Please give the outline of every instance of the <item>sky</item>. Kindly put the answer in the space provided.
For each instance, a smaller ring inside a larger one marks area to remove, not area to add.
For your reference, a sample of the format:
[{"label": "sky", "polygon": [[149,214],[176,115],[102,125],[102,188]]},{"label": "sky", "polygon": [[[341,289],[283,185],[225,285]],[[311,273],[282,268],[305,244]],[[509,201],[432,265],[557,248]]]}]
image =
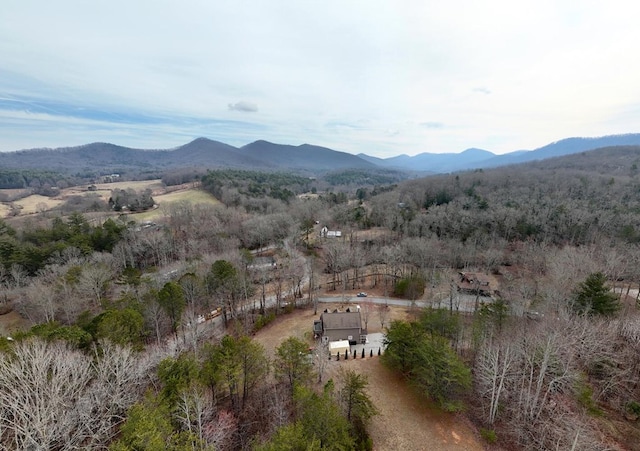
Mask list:
[{"label": "sky", "polygon": [[498,154],[539,147],[573,135],[587,137],[640,132],[640,28],[637,23],[640,3],[620,0],[507,0],[388,1],[312,0],[134,0],[3,0],[0,22],[0,151],[79,145],[98,141],[139,148],[167,150],[203,136],[239,147],[259,139],[284,144],[313,144],[355,154],[362,153],[383,158],[403,154],[456,153],[475,146]]}]

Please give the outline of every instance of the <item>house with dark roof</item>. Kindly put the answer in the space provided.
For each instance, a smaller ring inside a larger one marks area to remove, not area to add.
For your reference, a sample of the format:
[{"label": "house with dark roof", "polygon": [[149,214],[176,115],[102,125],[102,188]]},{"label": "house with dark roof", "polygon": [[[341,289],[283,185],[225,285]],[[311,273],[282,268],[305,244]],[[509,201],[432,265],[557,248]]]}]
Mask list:
[{"label": "house with dark roof", "polygon": [[366,331],[362,329],[361,315],[359,309],[356,311],[350,311],[340,312],[336,310],[332,312],[325,311],[320,317],[320,319],[314,321],[314,335],[321,336],[324,342],[331,342],[341,340],[347,340],[352,343],[355,342],[361,342],[366,339]]},{"label": "house with dark roof", "polygon": [[460,277],[457,283],[458,291],[469,294],[479,294],[485,296],[491,296],[492,292],[489,279],[485,275],[476,273],[466,272],[459,272]]}]

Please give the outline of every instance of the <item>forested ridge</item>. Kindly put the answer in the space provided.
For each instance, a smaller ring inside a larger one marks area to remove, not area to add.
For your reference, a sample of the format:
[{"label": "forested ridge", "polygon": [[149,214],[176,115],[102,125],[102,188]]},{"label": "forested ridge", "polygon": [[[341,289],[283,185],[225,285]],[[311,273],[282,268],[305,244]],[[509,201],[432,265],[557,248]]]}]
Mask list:
[{"label": "forested ridge", "polygon": [[[311,308],[320,286],[330,290],[375,289],[432,305],[407,320],[388,323],[383,360],[444,410],[461,412],[474,422],[486,442],[508,449],[633,449],[640,441],[640,318],[637,301],[640,278],[640,148],[620,146],[522,165],[434,176],[401,182],[392,177],[361,186],[342,173],[333,188],[316,179],[290,174],[231,170],[201,174],[202,186],[223,202],[219,205],[172,204],[152,227],[140,227],[125,215],[90,223],[82,213],[18,224],[8,219],[0,222],[1,312],[17,311],[26,321],[24,328],[0,340],[0,446],[9,449],[372,449],[367,427],[376,410],[368,398],[366,376],[346,372],[335,380],[319,382],[326,356],[308,357],[312,338],[290,337],[271,355],[250,335],[294,308]],[[496,283],[490,299],[471,291],[473,309],[458,308],[463,295],[456,290],[457,271],[484,275]],[[202,320],[213,311],[219,314],[226,332],[221,334]],[[341,239],[319,238],[319,229],[342,230]],[[266,268],[256,262],[266,252],[278,265]]]}]

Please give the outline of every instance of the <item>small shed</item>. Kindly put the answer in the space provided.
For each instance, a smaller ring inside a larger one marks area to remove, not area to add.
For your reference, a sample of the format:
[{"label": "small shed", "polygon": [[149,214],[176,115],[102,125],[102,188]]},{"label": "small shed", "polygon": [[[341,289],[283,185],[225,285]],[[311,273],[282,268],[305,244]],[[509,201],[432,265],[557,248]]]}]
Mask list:
[{"label": "small shed", "polygon": [[344,355],[346,352],[350,352],[350,346],[348,340],[340,340],[329,342],[329,351],[331,356],[338,354]]}]

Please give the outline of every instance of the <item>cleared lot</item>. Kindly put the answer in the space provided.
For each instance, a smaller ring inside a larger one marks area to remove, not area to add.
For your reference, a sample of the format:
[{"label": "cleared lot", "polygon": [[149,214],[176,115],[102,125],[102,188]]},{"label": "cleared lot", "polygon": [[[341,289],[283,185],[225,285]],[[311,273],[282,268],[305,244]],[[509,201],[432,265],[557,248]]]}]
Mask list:
[{"label": "cleared lot", "polygon": [[[484,449],[478,433],[466,418],[442,412],[408,386],[402,378],[382,365],[376,351],[373,357],[369,357],[369,352],[363,360],[359,351],[356,359],[330,361],[324,377],[325,382],[329,377],[336,377],[340,368],[349,368],[367,375],[369,379],[369,395],[381,413],[373,419],[370,429],[375,450],[405,450],[409,451],[428,450],[469,450],[474,451]],[[290,336],[310,341],[313,320],[318,318],[324,308],[339,308],[341,304],[323,304],[317,315],[313,315],[313,309],[297,310],[280,318],[257,333],[253,339],[263,344],[270,355],[281,342]],[[390,307],[390,319],[406,319],[412,314],[408,309],[397,307]],[[380,332],[380,325],[373,322],[369,326],[370,332]]]}]

